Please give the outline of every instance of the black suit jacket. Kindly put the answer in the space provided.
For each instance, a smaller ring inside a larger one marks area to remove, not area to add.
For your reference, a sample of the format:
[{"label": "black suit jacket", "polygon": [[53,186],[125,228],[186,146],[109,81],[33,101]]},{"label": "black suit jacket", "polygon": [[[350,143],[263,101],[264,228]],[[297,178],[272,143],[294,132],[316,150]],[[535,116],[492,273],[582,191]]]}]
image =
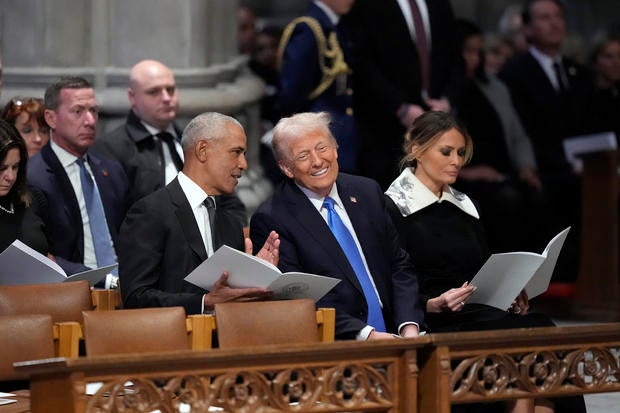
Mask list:
[{"label": "black suit jacket", "polygon": [[[174,306],[184,306],[187,314],[200,314],[202,306],[202,296],[207,292],[183,279],[208,257],[194,214],[176,177],[172,182],[165,187],[137,201],[130,209],[120,231],[119,270],[120,283],[124,306],[128,308]],[[244,250],[243,229],[237,218],[235,210],[231,212],[229,203],[236,198],[221,198],[216,207],[215,225],[216,237],[221,243],[240,250]]]},{"label": "black suit jacket", "polygon": [[[336,337],[343,339],[351,339],[367,325],[366,321],[368,310],[362,289],[352,268],[328,225],[308,199],[292,180],[286,179],[275,191],[271,198],[264,202],[252,217],[250,227],[252,241],[256,252],[263,244],[271,230],[277,230],[281,240],[279,268],[284,272],[299,271],[338,278],[342,281],[317,304],[321,306],[336,308]],[[412,321],[423,325],[423,313],[419,303],[417,279],[406,252],[400,248],[397,233],[386,210],[383,195],[377,183],[369,179],[340,173],[336,184],[339,194],[355,230],[383,305],[383,313],[388,331],[395,333],[398,326],[403,322]]]},{"label": "black suit jacket", "polygon": [[509,86],[513,102],[526,131],[532,142],[537,159],[538,167],[543,175],[552,174],[569,174],[571,169],[566,160],[562,144],[562,139],[567,137],[587,133],[586,105],[589,86],[589,75],[585,69],[572,60],[564,58],[563,63],[569,82],[569,88],[567,93],[561,94],[556,91],[541,66],[531,53],[527,52],[514,58],[506,64],[498,76]]},{"label": "black suit jacket", "polygon": [[[397,162],[402,152],[401,148],[405,129],[395,113],[404,102],[425,106],[421,94],[421,79],[418,53],[397,0],[357,0],[350,15],[354,30],[354,57],[353,61],[354,107],[364,145],[361,164],[364,174],[377,179],[384,188],[397,176]],[[452,70],[453,49],[452,32],[453,12],[448,0],[426,0],[431,28],[431,97],[451,96],[448,86]]]},{"label": "black suit jacket", "polygon": [[[131,109],[125,123],[101,138],[97,139],[93,146],[93,151],[109,158],[118,160],[124,168],[130,183],[131,203],[165,186],[165,173],[162,158],[161,148]],[[180,137],[183,132],[174,124],[175,133]]]},{"label": "black suit jacket", "polygon": [[[88,269],[83,265],[84,253],[84,243],[83,224],[77,198],[68,176],[49,142],[39,153],[28,160],[28,183],[41,192],[43,196],[39,197],[41,204],[39,208],[47,229],[49,250],[56,258],[59,264],[69,275],[78,272]],[[118,254],[118,232],[127,210],[128,188],[127,176],[118,162],[101,158],[89,153],[89,162],[101,197],[110,234]]]}]

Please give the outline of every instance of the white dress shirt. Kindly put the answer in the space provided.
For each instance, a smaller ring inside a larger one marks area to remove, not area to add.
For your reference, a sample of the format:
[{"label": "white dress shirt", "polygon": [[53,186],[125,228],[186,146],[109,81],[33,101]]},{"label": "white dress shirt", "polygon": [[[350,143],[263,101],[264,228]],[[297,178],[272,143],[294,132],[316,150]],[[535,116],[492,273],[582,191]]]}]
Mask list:
[{"label": "white dress shirt", "polygon": [[[172,181],[177,175],[179,171],[177,169],[172,158],[168,145],[163,142],[161,148],[162,146],[165,177],[165,183],[166,185]],[[168,132],[174,137],[179,138],[171,124],[165,131],[159,130],[141,121],[142,124],[153,137],[155,141],[161,141],[156,135],[161,132]],[[183,151],[178,139],[174,139],[174,143],[176,150],[179,155],[181,160],[184,160],[184,156]]]}]

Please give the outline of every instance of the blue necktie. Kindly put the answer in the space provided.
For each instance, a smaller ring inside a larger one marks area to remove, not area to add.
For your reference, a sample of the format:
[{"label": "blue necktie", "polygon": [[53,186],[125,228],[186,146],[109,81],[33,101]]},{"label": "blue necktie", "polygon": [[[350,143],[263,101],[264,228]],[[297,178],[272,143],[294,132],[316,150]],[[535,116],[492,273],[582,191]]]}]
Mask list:
[{"label": "blue necktie", "polygon": [[334,201],[331,197],[326,197],[322,206],[328,210],[328,224],[332,232],[336,238],[354,271],[362,288],[368,307],[368,317],[367,322],[370,326],[374,327],[376,331],[385,332],[386,330],[381,308],[377,294],[373,286],[369,275],[365,267],[360,253],[353,237],[338,215],[334,208]]},{"label": "blue necktie", "polygon": [[[83,194],[89,219],[89,224],[93,240],[94,248],[98,267],[116,264],[116,259],[115,254],[112,246],[110,234],[108,229],[101,199],[99,193],[91,175],[86,169],[83,158],[78,158],[76,161],[80,169],[80,177]],[[116,269],[113,274],[117,275]]]}]

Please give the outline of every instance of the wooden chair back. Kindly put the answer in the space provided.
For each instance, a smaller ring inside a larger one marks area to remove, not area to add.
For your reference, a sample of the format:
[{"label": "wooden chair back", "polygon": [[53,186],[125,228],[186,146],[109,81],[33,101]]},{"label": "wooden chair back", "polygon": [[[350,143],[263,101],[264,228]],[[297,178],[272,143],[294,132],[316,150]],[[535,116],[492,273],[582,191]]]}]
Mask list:
[{"label": "wooden chair back", "polygon": [[52,320],[50,315],[44,314],[20,314],[16,315],[4,315],[0,316],[0,347],[1,351],[0,362],[0,380],[4,381],[13,380],[22,380],[28,378],[25,374],[17,372],[13,367],[13,362],[30,360],[51,358],[55,356],[52,329]]},{"label": "wooden chair back", "polygon": [[106,354],[160,352],[191,349],[186,328],[186,319],[185,310],[181,307],[163,307],[159,308],[125,309],[114,311],[83,311],[84,323],[84,337],[87,356]]},{"label": "wooden chair back", "polygon": [[269,301],[215,304],[215,313],[219,346],[223,348],[290,343],[309,343],[320,342],[314,301],[310,299]]},{"label": "wooden chair back", "polygon": [[84,280],[74,282],[22,285],[0,285],[0,315],[23,314],[50,314],[53,323],[72,321],[82,323],[82,311],[92,310],[93,306],[89,282]]}]

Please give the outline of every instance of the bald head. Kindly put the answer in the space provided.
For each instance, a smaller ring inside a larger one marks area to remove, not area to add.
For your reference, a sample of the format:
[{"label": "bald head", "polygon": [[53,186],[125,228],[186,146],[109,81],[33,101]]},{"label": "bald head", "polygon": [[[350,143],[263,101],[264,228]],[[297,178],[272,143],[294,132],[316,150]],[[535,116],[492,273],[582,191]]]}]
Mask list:
[{"label": "bald head", "polygon": [[142,121],[160,130],[165,130],[174,119],[177,113],[179,105],[178,96],[174,76],[171,70],[166,66],[160,62],[153,60],[143,60],[135,65],[130,71],[128,95],[132,110]]}]

